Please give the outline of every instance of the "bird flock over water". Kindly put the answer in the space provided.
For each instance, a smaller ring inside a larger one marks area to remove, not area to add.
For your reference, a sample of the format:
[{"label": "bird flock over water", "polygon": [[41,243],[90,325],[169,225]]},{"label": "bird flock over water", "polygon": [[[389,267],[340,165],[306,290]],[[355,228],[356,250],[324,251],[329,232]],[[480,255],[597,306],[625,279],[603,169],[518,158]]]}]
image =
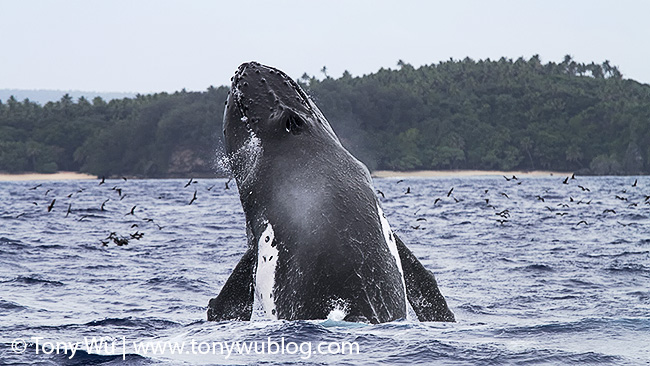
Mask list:
[{"label": "bird flock over water", "polygon": [[[504,190],[484,189],[470,196],[463,194],[456,196],[453,187],[441,192],[439,196],[428,196],[428,208],[434,208],[443,204],[450,204],[479,201],[484,202],[484,207],[491,209],[494,222],[499,225],[504,225],[512,221],[511,208],[504,208],[512,205],[507,202],[512,199],[506,191],[513,195],[513,190],[522,185],[526,179],[521,179],[515,175],[509,176],[504,176]],[[593,191],[572,174],[557,181],[556,185],[567,187],[568,194],[565,198],[557,199],[557,193],[550,194],[552,188],[545,188],[532,197],[524,197],[543,205],[544,209],[560,218],[570,215],[573,209],[581,205],[591,205],[593,199],[590,195]],[[627,187],[616,192],[613,196],[617,201],[621,201],[618,206],[613,206],[602,211],[602,215],[615,215],[618,208],[622,205],[626,207],[646,207],[650,210],[650,195],[639,192],[638,179],[634,179]],[[426,217],[418,217],[419,209],[413,215],[417,217],[414,224],[409,227],[414,230],[424,230],[423,223],[427,221]],[[589,226],[589,222],[585,219],[579,217],[579,210],[577,219],[573,223],[576,227]],[[411,195],[416,193],[409,185],[396,194]],[[387,194],[377,188],[376,193],[382,199],[386,199]],[[395,186],[404,186],[405,182],[402,178],[395,182]],[[634,225],[634,223],[624,223],[617,221],[622,226]],[[573,198],[580,194],[589,196],[586,198]],[[549,194],[553,199],[549,201]]]},{"label": "bird flock over water", "polygon": [[[428,218],[419,213],[423,207],[433,208],[448,204],[474,204],[488,209],[490,218],[498,225],[506,225],[513,222],[513,209],[517,207],[510,195],[515,195],[518,200],[529,200],[552,215],[565,220],[575,220],[569,223],[577,227],[587,227],[591,224],[588,219],[581,217],[577,207],[591,205],[593,200],[602,203],[602,197],[584,182],[573,175],[557,179],[556,187],[544,188],[532,195],[528,193],[518,194],[517,188],[522,186],[526,180],[513,175],[503,176],[504,180],[499,190],[492,186],[487,189],[481,189],[477,192],[467,192],[461,188],[460,192],[453,187],[439,191],[437,195],[430,195],[417,202],[427,205],[421,207],[414,213],[415,219],[410,228],[414,230],[424,230]],[[125,177],[108,182],[103,176],[99,181],[96,188],[102,190],[100,195],[94,192],[93,197],[101,196],[94,208],[88,209],[88,203],[78,205],[75,198],[85,192],[84,188],[61,194],[56,194],[61,188],[47,187],[47,183],[40,183],[27,189],[33,193],[42,192],[42,197],[32,202],[36,210],[42,209],[49,215],[63,214],[66,220],[87,221],[104,212],[118,218],[125,223],[130,223],[130,231],[107,230],[106,235],[99,240],[100,246],[107,246],[112,243],[118,246],[124,246],[135,240],[141,240],[148,230],[161,230],[165,227],[154,217],[150,217],[143,212],[137,202],[137,194],[131,194],[130,180]],[[599,215],[616,215],[624,208],[640,207],[650,209],[650,195],[643,193],[637,178],[624,187],[608,194],[613,195]],[[185,183],[179,183],[178,189],[184,192],[187,207],[194,205],[200,198],[202,190],[212,191],[217,184],[202,188],[193,177]],[[402,195],[419,195],[404,179],[399,179],[394,184],[396,188],[392,198]],[[128,202],[128,209],[121,214],[115,211],[124,209],[124,204],[116,205],[115,202]],[[381,199],[387,199],[387,195],[384,191],[376,189],[377,196]],[[222,189],[230,189],[231,178],[224,183]],[[622,227],[637,224],[617,221]],[[16,219],[26,216],[27,211],[15,215]],[[567,197],[560,197],[558,191],[560,187],[564,188],[561,192]],[[162,195],[157,199],[163,199]]]},{"label": "bird flock over water", "polygon": [[[114,212],[121,208],[112,205],[112,203],[122,201],[129,196],[128,202],[138,198],[134,195],[129,195],[129,180],[125,176],[117,180],[120,184],[115,184],[114,179],[111,185],[105,177],[101,177],[96,187],[102,191],[103,198],[96,203],[97,208],[87,208],[88,203],[80,204],[81,208],[77,209],[75,198],[85,192],[87,188],[79,188],[71,193],[67,192],[62,195],[56,195],[57,187],[46,188],[47,183],[40,183],[28,188],[28,191],[42,192],[42,198],[34,199],[31,203],[37,210],[40,206],[49,215],[56,215],[60,212],[65,211],[64,219],[86,221],[101,213],[109,213],[115,217],[119,217],[119,213]],[[122,215],[124,222],[133,222],[130,226],[130,231],[126,234],[115,231],[108,231],[107,236],[98,241],[101,246],[108,246],[111,242],[118,246],[128,245],[133,240],[141,240],[145,235],[145,228],[161,230],[165,228],[155,218],[142,216],[137,203]],[[188,193],[187,206],[193,205],[199,198],[199,188],[194,188],[192,193]],[[184,190],[191,189],[197,185],[198,181],[191,177],[186,183],[178,188]],[[22,212],[14,216],[17,219],[22,218],[29,212]],[[229,185],[232,179],[228,179],[225,183],[224,189],[230,189]],[[217,184],[204,188],[210,192]],[[157,199],[164,199],[161,194]],[[30,195],[34,198],[39,196]],[[60,207],[66,207],[61,210]]]}]

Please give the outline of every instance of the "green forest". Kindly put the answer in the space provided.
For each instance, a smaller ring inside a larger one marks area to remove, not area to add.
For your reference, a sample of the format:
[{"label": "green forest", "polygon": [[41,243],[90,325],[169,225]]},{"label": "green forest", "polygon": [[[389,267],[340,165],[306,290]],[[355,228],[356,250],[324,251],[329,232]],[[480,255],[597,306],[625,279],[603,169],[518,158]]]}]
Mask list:
[{"label": "green forest", "polygon": [[[447,61],[416,68],[400,60],[395,69],[383,69],[368,75],[354,77],[347,72],[338,78],[329,77],[324,66],[322,79],[304,74],[298,81],[315,100],[346,147],[372,170],[470,169],[489,170],[552,170],[601,175],[650,173],[650,86],[624,78],[620,70],[609,63],[577,63],[569,55],[560,63],[542,63],[538,55],[527,59],[473,60],[469,58]],[[228,87],[222,86],[200,92],[161,93],[107,101],[100,98],[74,100],[69,95],[44,105],[12,97],[0,103],[0,170],[10,173],[76,171],[102,176],[167,177],[212,176],[219,174],[217,161],[222,142],[222,115]]]}]

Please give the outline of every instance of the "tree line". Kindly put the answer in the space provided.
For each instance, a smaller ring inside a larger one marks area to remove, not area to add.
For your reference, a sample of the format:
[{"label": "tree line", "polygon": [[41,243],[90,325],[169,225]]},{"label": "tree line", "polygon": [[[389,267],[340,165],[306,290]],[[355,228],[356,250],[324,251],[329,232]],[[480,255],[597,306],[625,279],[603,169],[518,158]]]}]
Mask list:
[{"label": "tree line", "polygon": [[[559,63],[542,63],[538,55],[527,59],[450,60],[417,68],[400,61],[395,69],[381,69],[375,73],[355,78],[346,71],[339,79],[326,75],[322,80],[305,74],[298,81],[314,98],[347,148],[372,170],[459,169],[540,170],[575,171],[582,174],[650,174],[650,85],[623,78],[621,72],[607,61],[600,64],[577,63],[568,55]],[[70,170],[105,176],[169,177],[195,175],[215,175],[216,152],[222,145],[221,120],[228,87],[223,86],[200,92],[161,93],[107,101],[97,97],[90,101],[82,97],[75,102],[69,95],[44,105],[12,98],[0,103],[0,170],[9,172]]]},{"label": "tree line", "polygon": [[60,170],[85,172],[99,176],[184,177],[190,174],[209,176],[214,174],[215,151],[221,143],[220,118],[223,112],[223,104],[228,92],[228,87],[210,88],[204,92],[190,92],[162,93],[105,101],[99,96],[90,101],[82,97],[75,102],[69,95],[64,95],[60,101],[46,103],[43,107],[26,99],[20,103],[12,97],[0,105],[0,170],[13,173],[30,171],[48,173]]}]

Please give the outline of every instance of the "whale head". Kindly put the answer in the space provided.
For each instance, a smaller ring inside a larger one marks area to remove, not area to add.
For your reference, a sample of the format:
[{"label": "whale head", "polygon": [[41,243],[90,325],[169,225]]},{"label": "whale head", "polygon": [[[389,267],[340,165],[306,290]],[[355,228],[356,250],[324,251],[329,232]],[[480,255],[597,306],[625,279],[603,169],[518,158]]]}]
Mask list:
[{"label": "whale head", "polygon": [[321,111],[300,86],[281,70],[255,62],[241,64],[232,79],[231,89],[227,99],[223,122],[224,141],[230,169],[239,185],[254,175],[260,155],[272,156],[272,166],[279,167],[284,166],[309,165],[313,168],[320,156],[320,163],[324,164],[329,161],[352,160],[355,165],[362,165],[362,170],[368,171],[363,165],[345,150]]}]

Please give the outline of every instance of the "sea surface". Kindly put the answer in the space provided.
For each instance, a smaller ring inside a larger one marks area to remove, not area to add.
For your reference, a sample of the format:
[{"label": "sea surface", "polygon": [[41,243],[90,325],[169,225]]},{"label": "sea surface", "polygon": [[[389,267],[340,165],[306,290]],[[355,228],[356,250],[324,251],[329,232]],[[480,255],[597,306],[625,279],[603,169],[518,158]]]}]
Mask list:
[{"label": "sea surface", "polygon": [[[306,365],[316,364],[363,365],[389,364],[482,365],[650,365],[650,177],[579,177],[565,181],[565,176],[523,177],[474,176],[461,178],[375,179],[375,185],[386,197],[379,196],[391,226],[426,267],[432,270],[458,322],[452,323],[423,323],[410,319],[377,325],[341,322],[334,319],[313,321],[273,321],[260,318],[250,322],[206,322],[208,299],[216,296],[246,248],[245,225],[236,186],[221,179],[173,180],[141,180],[0,182],[0,364],[84,365],[88,364],[127,365],[223,364]],[[156,354],[144,345],[158,346]]]}]

